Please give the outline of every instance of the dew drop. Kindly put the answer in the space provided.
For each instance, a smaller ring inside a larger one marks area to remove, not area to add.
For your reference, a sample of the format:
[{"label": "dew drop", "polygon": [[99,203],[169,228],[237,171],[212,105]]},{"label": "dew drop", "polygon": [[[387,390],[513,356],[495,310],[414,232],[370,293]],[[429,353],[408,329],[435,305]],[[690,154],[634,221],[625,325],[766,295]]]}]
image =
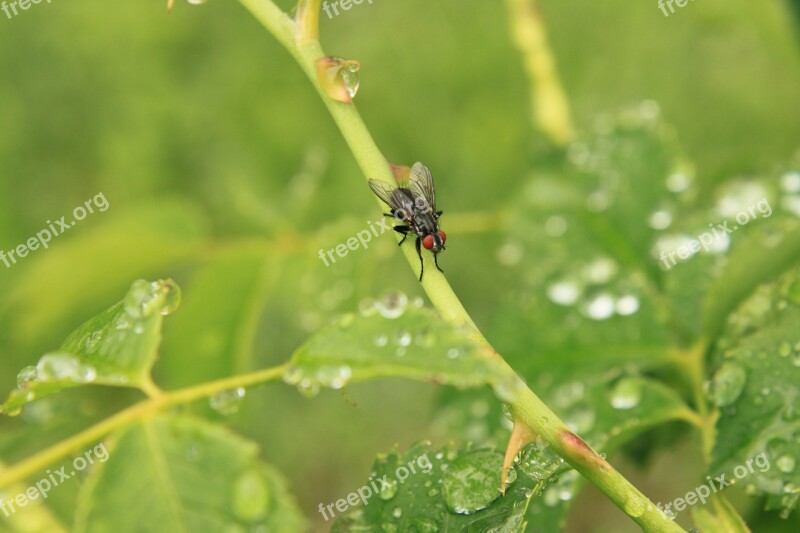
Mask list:
[{"label": "dew drop", "polygon": [[406,347],[410,345],[413,339],[412,334],[407,330],[399,330],[395,335],[394,340],[395,344],[402,347]]},{"label": "dew drop", "polygon": [[677,172],[672,174],[667,178],[666,183],[667,189],[671,192],[675,193],[679,193],[684,191],[688,189],[691,184],[691,178],[686,174],[681,172]]},{"label": "dew drop", "polygon": [[794,457],[788,454],[784,454],[778,458],[775,462],[776,466],[781,472],[786,473],[792,473],[795,469],[796,465],[796,461]]},{"label": "dew drop", "polygon": [[408,302],[408,298],[404,293],[397,291],[389,291],[382,296],[375,304],[377,310],[384,318],[394,319],[402,316],[406,309]]},{"label": "dew drop", "polygon": [[523,248],[519,243],[513,242],[511,243],[505,243],[498,248],[496,252],[496,258],[500,264],[509,267],[517,264],[523,259]]},{"label": "dew drop", "polygon": [[218,413],[225,416],[232,415],[238,412],[246,393],[245,389],[241,387],[229,390],[223,391],[214,395],[209,398],[209,404],[212,409]]},{"label": "dew drop", "polygon": [[651,214],[648,220],[648,225],[652,228],[656,230],[663,230],[667,228],[671,225],[672,221],[672,216],[669,211],[663,210],[658,210]]},{"label": "dew drop", "polygon": [[27,388],[30,384],[38,379],[37,367],[31,366],[27,366],[21,370],[17,375],[16,379],[18,387],[23,390]]},{"label": "dew drop", "polygon": [[308,378],[303,378],[297,385],[298,391],[304,396],[308,398],[312,398],[319,394],[320,388],[320,384],[317,382]]},{"label": "dew drop", "polygon": [[560,281],[549,286],[547,290],[547,297],[554,303],[564,306],[569,306],[574,304],[580,295],[580,290],[577,284],[571,281]]},{"label": "dew drop", "polygon": [[642,394],[642,385],[640,381],[634,378],[623,378],[615,385],[611,395],[611,404],[615,409],[626,410],[636,407],[640,402]]},{"label": "dew drop", "polygon": [[396,480],[392,480],[387,484],[383,484],[379,492],[379,496],[383,501],[388,501],[395,497],[398,489],[397,482]]},{"label": "dew drop", "polygon": [[44,355],[39,361],[36,368],[39,381],[72,381],[78,383],[88,383],[95,380],[97,373],[93,366],[83,363],[71,354],[60,352],[53,353]]},{"label": "dew drop", "polygon": [[398,507],[395,507],[392,512],[392,516],[397,519],[401,518],[403,514],[402,508]]},{"label": "dew drop", "polygon": [[800,172],[789,172],[780,177],[780,185],[782,190],[787,193],[800,193]]},{"label": "dew drop", "polygon": [[385,335],[381,334],[381,335],[376,336],[373,341],[374,345],[378,347],[383,347],[387,345],[388,343],[388,337]]},{"label": "dew drop", "polygon": [[741,394],[744,388],[746,380],[746,371],[740,364],[728,362],[722,365],[715,373],[710,383],[709,392],[710,398],[717,407],[723,407],[731,404],[737,400]]},{"label": "dew drop", "polygon": [[85,349],[87,353],[93,353],[97,348],[102,338],[102,331],[98,330],[91,333],[87,338],[85,344]]},{"label": "dew drop", "polygon": [[639,301],[637,297],[633,295],[625,295],[617,299],[615,303],[615,310],[618,315],[625,316],[629,316],[635,314],[639,308]]},{"label": "dew drop", "polygon": [[500,496],[500,474],[502,467],[503,459],[502,455],[492,450],[477,450],[460,456],[452,462],[444,475],[443,484],[445,502],[449,510],[458,514],[471,514],[487,507]]},{"label": "dew drop", "polygon": [[235,482],[233,487],[232,504],[232,508],[233,512],[237,518],[245,522],[254,522],[259,521],[266,517],[269,507],[271,496],[270,489],[261,473],[254,471],[248,471],[241,475]]},{"label": "dew drop", "polygon": [[598,294],[586,302],[582,307],[582,312],[588,317],[595,320],[604,320],[609,318],[613,315],[615,308],[615,303],[614,298],[609,294],[605,292]]},{"label": "dew drop", "polygon": [[545,231],[548,236],[555,238],[562,236],[565,234],[568,228],[568,224],[565,218],[558,215],[550,216],[545,223]]},{"label": "dew drop", "polygon": [[360,69],[360,63],[353,61],[346,64],[342,70],[342,78],[346,89],[350,97],[353,98],[357,93],[360,85],[360,81],[358,73]]}]

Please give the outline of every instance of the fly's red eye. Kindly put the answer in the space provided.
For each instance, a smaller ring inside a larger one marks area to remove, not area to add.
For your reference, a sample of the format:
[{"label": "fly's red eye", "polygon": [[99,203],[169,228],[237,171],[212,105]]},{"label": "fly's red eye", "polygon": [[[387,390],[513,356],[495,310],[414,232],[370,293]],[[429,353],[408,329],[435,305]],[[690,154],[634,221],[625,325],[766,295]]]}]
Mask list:
[{"label": "fly's red eye", "polygon": [[422,240],[423,247],[429,250],[433,249],[434,245],[434,240],[432,236],[433,235],[426,235]]},{"label": "fly's red eye", "polygon": [[446,242],[446,235],[444,231],[440,230],[439,229],[438,234],[440,237],[443,244]]}]

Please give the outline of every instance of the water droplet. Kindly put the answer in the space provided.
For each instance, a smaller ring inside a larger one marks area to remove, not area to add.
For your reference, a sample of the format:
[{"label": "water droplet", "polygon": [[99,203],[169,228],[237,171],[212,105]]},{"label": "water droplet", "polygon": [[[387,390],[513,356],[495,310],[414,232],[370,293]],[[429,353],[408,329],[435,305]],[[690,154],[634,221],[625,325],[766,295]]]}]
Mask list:
[{"label": "water droplet", "polygon": [[447,357],[450,359],[456,359],[461,355],[461,351],[460,349],[453,347],[455,348],[450,348],[447,352]]},{"label": "water droplet", "polygon": [[399,346],[406,347],[410,345],[413,339],[412,334],[407,330],[401,330],[395,333],[394,342]]},{"label": "water droplet", "polygon": [[232,509],[235,516],[241,520],[248,523],[262,520],[267,514],[271,497],[270,489],[261,473],[254,471],[249,471],[241,475],[235,482],[233,487],[232,504]]},{"label": "water droplet", "polygon": [[603,292],[598,294],[589,300],[582,306],[581,310],[586,316],[595,320],[604,320],[609,318],[613,315],[615,308],[615,300],[610,294]]},{"label": "water droplet", "polygon": [[228,416],[237,413],[246,394],[245,389],[241,387],[229,390],[223,391],[214,395],[209,398],[209,404],[211,408],[219,414]]},{"label": "water droplet", "polygon": [[87,353],[93,353],[97,348],[102,338],[102,331],[98,330],[91,333],[87,338],[85,344],[85,349]]},{"label": "water droplet", "polygon": [[780,185],[782,190],[787,193],[800,193],[800,172],[789,172],[780,177]]},{"label": "water droplet", "polygon": [[460,456],[452,462],[444,475],[443,484],[446,505],[453,512],[459,514],[471,514],[487,507],[500,496],[500,473],[502,468],[503,458],[501,454],[492,450],[477,450]]},{"label": "water droplet", "polygon": [[383,484],[379,492],[379,496],[382,500],[387,501],[391,500],[396,495],[398,488],[396,480],[392,480],[387,484]]},{"label": "water droplet", "polygon": [[33,366],[27,366],[20,371],[17,375],[16,379],[18,388],[22,390],[26,389],[30,384],[38,379],[38,375],[37,368]]},{"label": "water droplet", "polygon": [[342,78],[344,82],[344,85],[350,97],[353,98],[357,93],[360,85],[360,81],[358,73],[360,69],[360,64],[355,61],[351,61],[344,64],[342,71]]},{"label": "water droplet", "polygon": [[730,405],[738,399],[744,388],[746,380],[746,371],[742,366],[736,363],[724,363],[715,373],[710,383],[709,392],[710,397],[714,404],[719,407]]},{"label": "water droplet", "polygon": [[583,274],[586,280],[595,284],[601,284],[610,281],[618,271],[618,267],[615,261],[609,258],[604,257],[600,257],[595,259],[586,266],[583,271]]},{"label": "water droplet", "polygon": [[505,243],[497,249],[496,256],[499,263],[505,266],[513,266],[519,263],[523,257],[523,248],[519,243],[513,242],[511,243]]},{"label": "water droplet", "polygon": [[560,281],[549,286],[547,290],[548,298],[553,302],[559,305],[565,306],[569,306],[575,303],[580,295],[580,290],[577,284],[571,281]]},{"label": "water droplet", "polygon": [[386,318],[393,319],[402,316],[406,309],[408,302],[408,298],[404,293],[397,291],[389,291],[383,295],[381,299],[376,302],[376,308],[381,315]]},{"label": "water droplet", "polygon": [[88,383],[95,380],[97,373],[93,366],[83,363],[71,354],[62,352],[57,352],[42,356],[36,367],[39,381],[70,381],[78,383]]},{"label": "water droplet", "polygon": [[616,409],[624,410],[636,407],[640,402],[642,394],[642,384],[638,379],[632,378],[622,378],[615,386],[611,395],[611,405]]},{"label": "water droplet", "polygon": [[181,300],[181,291],[178,285],[173,280],[169,279],[167,280],[161,280],[155,283],[156,287],[155,288],[161,293],[163,300],[160,310],[160,314],[164,315],[168,315],[174,312],[180,306]]},{"label": "water droplet", "polygon": [[637,297],[633,295],[625,295],[617,299],[615,305],[615,310],[618,315],[625,316],[629,316],[637,312],[639,308],[639,301]]},{"label": "water droplet", "polygon": [[507,487],[515,482],[517,478],[517,473],[514,467],[510,467],[506,474],[505,484],[506,486]]},{"label": "water droplet", "polygon": [[436,338],[434,334],[428,329],[423,329],[414,339],[415,344],[421,347],[426,348],[431,348],[435,344]]},{"label": "water droplet", "polygon": [[388,337],[385,335],[381,334],[377,336],[376,336],[374,340],[374,344],[379,347],[383,347],[387,345],[388,343]]},{"label": "water droplet", "polygon": [[608,208],[610,202],[606,192],[601,190],[597,190],[589,194],[586,200],[586,205],[589,210],[595,212],[599,212],[603,211]]},{"label": "water droplet", "polygon": [[402,517],[403,513],[402,509],[399,507],[397,507],[393,509],[392,514],[393,517],[398,519]]},{"label": "water droplet", "polygon": [[585,391],[585,387],[583,383],[579,381],[571,381],[560,386],[553,392],[553,401],[554,405],[565,409],[570,407],[582,399]]},{"label": "water droplet", "polygon": [[340,389],[347,385],[352,376],[352,371],[350,367],[342,365],[343,366],[328,366],[320,368],[316,373],[316,381],[325,386],[335,389]]},{"label": "water droplet", "polygon": [[320,384],[317,382],[308,378],[303,378],[297,385],[298,391],[303,395],[308,398],[312,398],[319,394],[320,388]]},{"label": "water droplet", "polygon": [[691,184],[691,178],[686,174],[681,172],[677,172],[672,174],[667,178],[666,183],[667,189],[671,192],[675,193],[679,193],[684,191],[688,189]]},{"label": "water droplet", "polygon": [[784,473],[792,473],[795,469],[796,465],[796,461],[794,457],[788,454],[784,454],[778,458],[775,462],[776,465],[779,470]]},{"label": "water droplet", "polygon": [[284,382],[290,385],[296,385],[300,382],[303,377],[303,371],[298,367],[294,366],[290,366],[283,372],[282,377]]},{"label": "water droplet", "polygon": [[651,214],[648,220],[648,225],[652,228],[656,230],[663,230],[667,228],[671,225],[672,221],[672,216],[670,212],[665,210],[658,210]]},{"label": "water droplet", "polygon": [[545,231],[548,236],[555,238],[562,236],[565,234],[568,228],[568,224],[565,218],[561,216],[556,215],[549,217],[545,223]]}]

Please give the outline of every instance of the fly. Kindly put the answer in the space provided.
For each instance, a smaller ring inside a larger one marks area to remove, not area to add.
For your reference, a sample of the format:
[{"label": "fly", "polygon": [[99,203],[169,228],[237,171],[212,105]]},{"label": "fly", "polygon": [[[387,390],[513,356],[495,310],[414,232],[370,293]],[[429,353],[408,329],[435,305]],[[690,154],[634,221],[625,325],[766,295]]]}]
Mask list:
[{"label": "fly", "polygon": [[411,169],[407,186],[402,186],[395,187],[385,182],[373,179],[369,179],[369,185],[372,191],[385,203],[390,207],[391,213],[384,215],[396,218],[401,224],[392,228],[404,236],[399,245],[405,241],[409,234],[416,234],[415,247],[420,260],[421,268],[419,280],[423,281],[424,265],[421,252],[421,246],[433,252],[435,266],[440,272],[444,271],[438,266],[438,254],[445,249],[446,233],[439,228],[438,221],[443,212],[436,210],[435,191],[433,180],[430,170],[421,162],[416,162]]}]

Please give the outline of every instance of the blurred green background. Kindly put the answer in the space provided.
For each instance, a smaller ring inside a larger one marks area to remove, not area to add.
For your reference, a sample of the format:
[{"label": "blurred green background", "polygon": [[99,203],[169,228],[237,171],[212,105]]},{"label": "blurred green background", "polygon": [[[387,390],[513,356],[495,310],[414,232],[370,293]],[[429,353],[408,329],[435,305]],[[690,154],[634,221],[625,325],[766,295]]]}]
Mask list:
[{"label": "blurred green background", "polygon": [[[319,98],[287,53],[236,1],[211,0],[200,7],[180,2],[169,17],[162,1],[95,2],[54,0],[8,19],[0,13],[0,249],[11,249],[100,191],[109,199],[109,211],[92,215],[12,268],[0,267],[0,393],[12,389],[16,372],[59,344],[71,329],[121,298],[134,278],[174,278],[184,290],[184,306],[167,321],[156,380],[168,389],[283,362],[308,335],[335,316],[390,288],[422,297],[418,282],[388,236],[326,268],[316,254],[340,243],[380,215],[361,174]],[[439,260],[455,290],[480,326],[490,324],[494,312],[513,299],[517,280],[496,258],[504,241],[503,228],[471,226],[458,214],[503,212],[524,179],[551,160],[555,151],[529,118],[530,85],[508,31],[508,14],[503,2],[406,0],[373,0],[330,20],[321,15],[322,45],[328,53],[361,61],[361,88],[355,103],[379,146],[394,163],[426,162],[435,175],[449,247]],[[788,1],[703,0],[664,17],[654,1],[543,0],[540,7],[579,131],[587,131],[595,115],[646,99],[657,101],[695,169],[701,190],[732,179],[767,171],[793,158],[800,143],[800,54]],[[423,384],[392,380],[350,387],[349,399],[328,391],[310,401],[280,384],[252,391],[239,414],[222,420],[262,445],[263,456],[286,474],[304,512],[322,528],[316,508],[363,484],[375,453],[427,437],[443,444],[451,436],[432,423],[439,390]],[[134,400],[138,395],[98,390],[69,392],[14,420],[0,419],[0,458],[15,462]],[[627,531],[631,527],[611,505],[588,490],[581,505],[593,505],[592,531]],[[633,480],[668,495],[677,493],[658,476],[692,479],[693,462],[681,455],[685,470],[658,463]],[[53,496],[58,514],[68,520],[73,496],[66,489]],[[571,518],[573,531],[587,530],[586,516]],[[448,214],[461,223],[448,228]]]}]

